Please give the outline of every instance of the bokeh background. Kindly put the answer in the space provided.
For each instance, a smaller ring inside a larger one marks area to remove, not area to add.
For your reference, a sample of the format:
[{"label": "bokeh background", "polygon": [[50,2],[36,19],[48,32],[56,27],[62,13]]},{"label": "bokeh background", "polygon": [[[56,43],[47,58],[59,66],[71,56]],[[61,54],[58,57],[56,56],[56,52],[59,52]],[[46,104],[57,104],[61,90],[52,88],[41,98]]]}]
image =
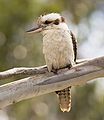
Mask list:
[{"label": "bokeh background", "polygon": [[[73,31],[77,38],[78,42],[78,58],[91,58],[100,56],[104,56],[104,0],[0,0],[0,71],[6,70],[15,67],[23,66],[28,67],[39,66],[45,64],[44,58],[42,52],[42,36],[39,34],[34,35],[34,34],[28,35],[25,31],[32,26],[36,22],[36,18],[42,14],[53,12],[58,12],[62,14],[67,20],[69,28]],[[68,113],[62,113],[59,108],[58,100],[55,93],[49,94],[23,101],[7,107],[0,111],[0,120],[104,120],[104,83],[102,79],[98,81],[94,81],[82,86],[73,87],[72,92],[72,110]],[[4,84],[5,82],[9,82],[15,79],[10,79],[5,81],[1,80],[0,84]]]}]

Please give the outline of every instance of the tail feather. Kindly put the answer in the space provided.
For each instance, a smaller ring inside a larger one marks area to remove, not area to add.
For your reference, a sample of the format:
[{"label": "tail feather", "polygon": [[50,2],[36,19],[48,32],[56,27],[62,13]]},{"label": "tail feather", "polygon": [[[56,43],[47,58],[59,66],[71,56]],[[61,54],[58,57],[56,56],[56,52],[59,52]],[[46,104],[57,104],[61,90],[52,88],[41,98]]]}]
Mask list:
[{"label": "tail feather", "polygon": [[65,111],[68,112],[71,110],[71,86],[69,87],[64,89],[60,91],[56,91],[56,93],[58,94],[59,100],[60,108],[64,113]]}]

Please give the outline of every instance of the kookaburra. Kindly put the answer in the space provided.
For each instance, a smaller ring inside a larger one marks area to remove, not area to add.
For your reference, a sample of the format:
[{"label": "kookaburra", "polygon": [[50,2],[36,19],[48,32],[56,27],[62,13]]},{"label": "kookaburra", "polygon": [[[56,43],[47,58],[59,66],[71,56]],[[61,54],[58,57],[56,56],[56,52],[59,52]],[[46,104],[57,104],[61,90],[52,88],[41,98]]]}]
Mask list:
[{"label": "kookaburra", "polygon": [[[75,38],[73,34],[69,29],[68,26],[65,21],[65,18],[60,15],[61,14],[55,13],[49,13],[51,14],[42,15],[38,18],[37,23],[38,27],[34,28],[31,29],[26,32],[30,33],[34,33],[41,32],[43,36],[43,52],[48,70],[49,72],[54,71],[52,72],[57,72],[57,70],[63,68],[68,67],[69,69],[76,63],[77,47],[77,43]],[[71,86],[69,86],[69,87],[59,91],[56,91],[57,94],[59,98],[60,108],[63,112],[69,112],[71,108]]]}]

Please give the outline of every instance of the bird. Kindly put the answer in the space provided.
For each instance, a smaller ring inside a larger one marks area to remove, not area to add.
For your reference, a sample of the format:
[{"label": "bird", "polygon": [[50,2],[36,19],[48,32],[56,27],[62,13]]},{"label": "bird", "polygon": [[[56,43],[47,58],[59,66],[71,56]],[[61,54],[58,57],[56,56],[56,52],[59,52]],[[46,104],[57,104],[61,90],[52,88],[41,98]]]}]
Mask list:
[{"label": "bird", "polygon": [[[50,13],[48,14],[42,15],[41,14],[39,18],[38,16],[37,23],[37,27],[35,27],[27,31],[29,33],[42,33],[43,39],[43,52],[46,64],[49,72],[54,72],[56,75],[57,73],[57,71],[62,68],[66,68],[65,67],[69,69],[75,64],[76,64],[77,50],[77,41],[73,32],[69,29],[65,19],[61,14],[57,13]],[[65,112],[69,112],[71,109],[71,86],[68,87],[62,90],[56,91],[56,93],[59,98],[59,104],[61,111]]]}]

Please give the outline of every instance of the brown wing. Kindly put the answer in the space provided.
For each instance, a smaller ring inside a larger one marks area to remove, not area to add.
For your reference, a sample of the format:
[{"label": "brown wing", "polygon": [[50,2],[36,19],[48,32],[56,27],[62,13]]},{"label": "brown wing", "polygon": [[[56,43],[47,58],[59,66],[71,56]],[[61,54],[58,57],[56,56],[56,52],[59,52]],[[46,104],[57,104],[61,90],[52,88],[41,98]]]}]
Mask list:
[{"label": "brown wing", "polygon": [[72,40],[74,53],[74,60],[76,63],[77,53],[77,41],[73,33],[71,32],[73,31],[70,31],[71,37],[72,35]]}]

